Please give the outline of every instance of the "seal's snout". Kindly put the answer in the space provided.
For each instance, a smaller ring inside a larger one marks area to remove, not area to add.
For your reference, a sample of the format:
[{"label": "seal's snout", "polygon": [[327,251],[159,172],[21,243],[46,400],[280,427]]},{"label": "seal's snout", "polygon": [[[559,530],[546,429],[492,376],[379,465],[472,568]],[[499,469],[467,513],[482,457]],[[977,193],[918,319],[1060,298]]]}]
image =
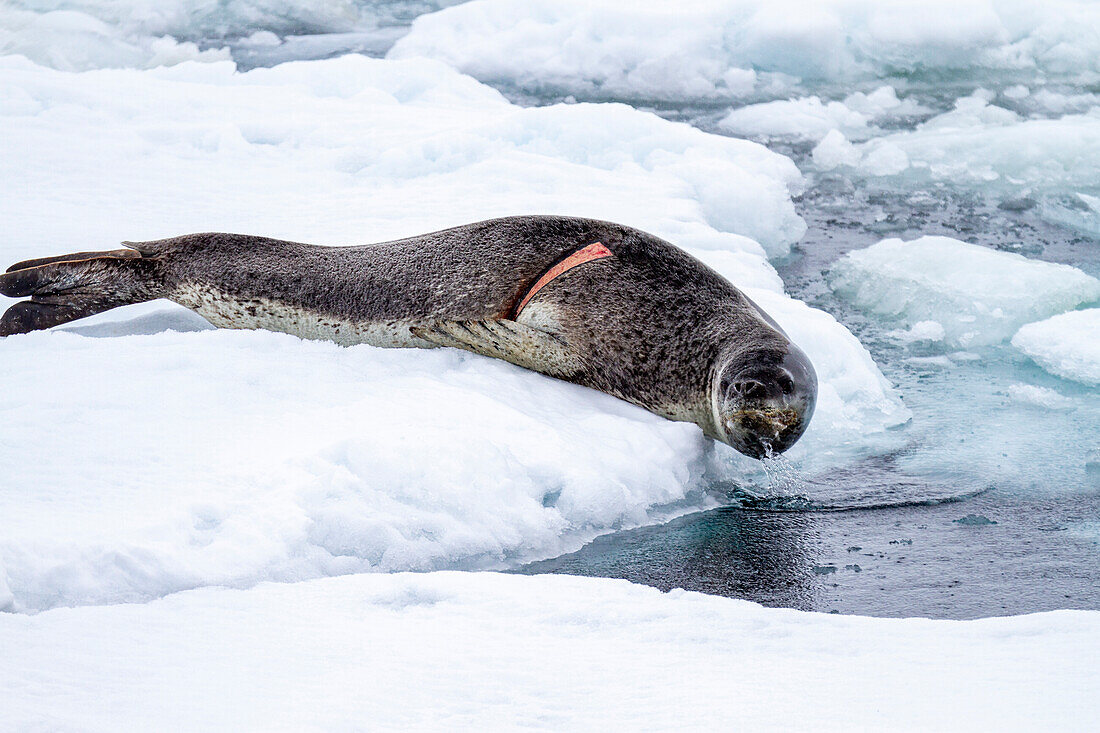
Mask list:
[{"label": "seal's snout", "polygon": [[816,374],[808,358],[800,349],[791,345],[782,359],[769,365],[759,365],[730,379],[726,386],[719,415],[727,443],[750,457],[761,458],[781,453],[789,449],[806,430],[816,405],[817,385]]},{"label": "seal's snout", "polygon": [[734,383],[733,390],[741,399],[747,401],[764,399],[767,395],[767,389],[764,383],[756,379],[744,379]]}]

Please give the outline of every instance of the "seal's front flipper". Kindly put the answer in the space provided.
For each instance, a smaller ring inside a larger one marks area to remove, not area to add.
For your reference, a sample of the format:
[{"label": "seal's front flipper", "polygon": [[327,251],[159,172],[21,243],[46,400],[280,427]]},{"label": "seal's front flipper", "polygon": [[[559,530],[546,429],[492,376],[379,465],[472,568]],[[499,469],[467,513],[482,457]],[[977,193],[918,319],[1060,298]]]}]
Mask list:
[{"label": "seal's front flipper", "polygon": [[411,328],[414,335],[441,346],[449,346],[463,349],[487,356],[504,360],[522,367],[560,378],[568,378],[584,369],[584,359],[563,340],[554,334],[509,320],[482,320],[478,321],[437,321],[431,324]]},{"label": "seal's front flipper", "polygon": [[161,297],[161,280],[156,263],[131,250],[118,251],[82,253],[19,262],[0,275],[0,294],[16,298],[30,298],[10,307],[0,319],[0,337],[52,327],[117,307]]}]

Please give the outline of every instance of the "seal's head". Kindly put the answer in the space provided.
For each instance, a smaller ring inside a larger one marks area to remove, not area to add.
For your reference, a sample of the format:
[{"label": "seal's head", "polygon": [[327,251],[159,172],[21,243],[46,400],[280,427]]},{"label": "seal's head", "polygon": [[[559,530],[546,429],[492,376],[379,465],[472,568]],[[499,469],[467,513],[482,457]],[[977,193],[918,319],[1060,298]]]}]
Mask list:
[{"label": "seal's head", "polygon": [[817,378],[811,362],[804,352],[778,332],[775,338],[765,338],[759,348],[739,349],[720,360],[711,386],[716,436],[743,454],[759,459],[784,452],[792,446],[806,430],[815,408],[817,392]]}]

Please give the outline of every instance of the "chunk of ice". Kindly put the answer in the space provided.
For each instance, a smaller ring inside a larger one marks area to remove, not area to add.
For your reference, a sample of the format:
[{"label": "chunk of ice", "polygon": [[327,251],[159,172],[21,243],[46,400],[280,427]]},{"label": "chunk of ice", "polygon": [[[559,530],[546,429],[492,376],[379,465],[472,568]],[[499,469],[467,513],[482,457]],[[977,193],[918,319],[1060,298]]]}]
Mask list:
[{"label": "chunk of ice", "polygon": [[1075,401],[1051,389],[1034,385],[1015,383],[1008,387],[1009,396],[1014,400],[1021,403],[1053,410],[1066,410],[1073,409],[1076,405]]},{"label": "chunk of ice", "polygon": [[1030,323],[1020,328],[1012,340],[1012,345],[1021,350],[1047,371],[1055,375],[1091,385],[1100,385],[1100,307],[1064,313],[1036,323]]},{"label": "chunk of ice", "polygon": [[913,326],[923,321],[936,321],[943,327],[945,341],[950,345],[967,347],[1000,342],[1015,333],[1022,325],[1100,299],[1100,281],[1068,265],[1038,261],[941,236],[928,236],[907,242],[897,239],[886,239],[866,249],[850,252],[833,265],[827,279],[836,293],[862,309]]}]

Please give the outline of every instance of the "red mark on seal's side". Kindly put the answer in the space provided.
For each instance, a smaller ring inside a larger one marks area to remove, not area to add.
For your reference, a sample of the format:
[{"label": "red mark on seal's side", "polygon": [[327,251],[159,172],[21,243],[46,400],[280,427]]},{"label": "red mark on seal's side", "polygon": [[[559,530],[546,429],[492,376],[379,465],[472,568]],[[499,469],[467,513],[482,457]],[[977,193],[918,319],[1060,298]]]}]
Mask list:
[{"label": "red mark on seal's side", "polygon": [[555,265],[536,281],[515,310],[512,320],[517,319],[525,306],[539,291],[553,280],[571,269],[588,262],[612,256],[612,252],[600,242],[595,242],[575,252]]}]

